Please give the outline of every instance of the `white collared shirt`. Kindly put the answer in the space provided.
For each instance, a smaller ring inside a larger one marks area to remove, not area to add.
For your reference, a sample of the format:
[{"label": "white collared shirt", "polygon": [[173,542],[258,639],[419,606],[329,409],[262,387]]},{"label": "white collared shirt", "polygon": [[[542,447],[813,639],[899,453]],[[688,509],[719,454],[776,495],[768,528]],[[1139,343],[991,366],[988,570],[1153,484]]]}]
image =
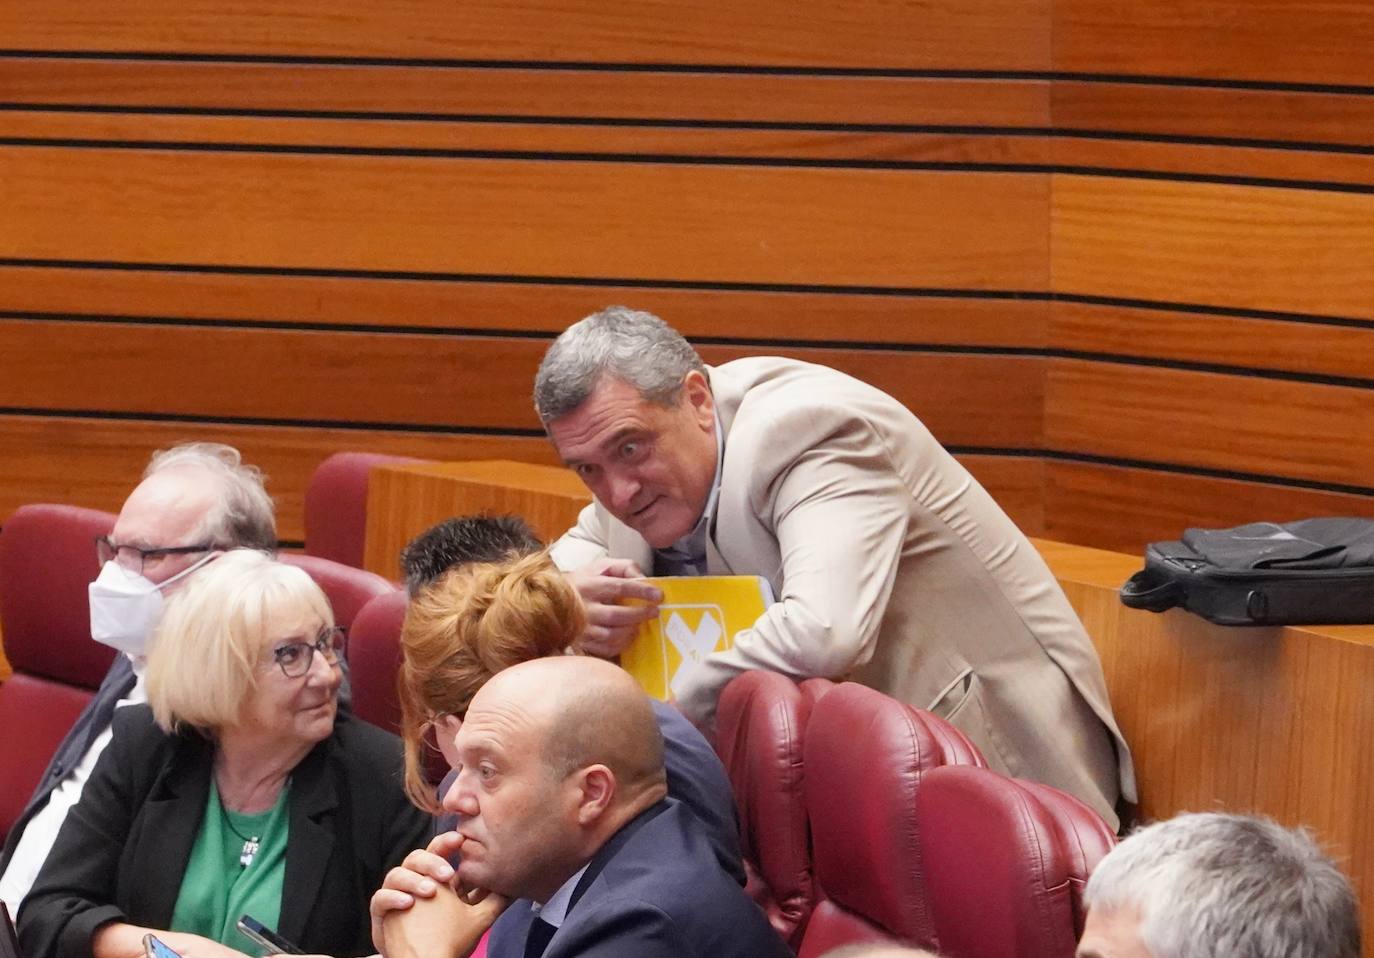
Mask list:
[{"label": "white collared shirt", "polygon": [[571,904],[571,900],[578,883],[590,865],[590,860],[566,881],[544,904],[532,903],[532,912],[539,918],[555,928],[559,928],[565,920]]},{"label": "white collared shirt", "polygon": [[717,450],[716,468],[707,502],[701,515],[692,530],[666,548],[654,550],[656,574],[660,566],[670,574],[704,575],[706,571],[706,539],[711,521],[714,515],[721,485],[724,445],[723,432],[718,411],[713,409]]}]

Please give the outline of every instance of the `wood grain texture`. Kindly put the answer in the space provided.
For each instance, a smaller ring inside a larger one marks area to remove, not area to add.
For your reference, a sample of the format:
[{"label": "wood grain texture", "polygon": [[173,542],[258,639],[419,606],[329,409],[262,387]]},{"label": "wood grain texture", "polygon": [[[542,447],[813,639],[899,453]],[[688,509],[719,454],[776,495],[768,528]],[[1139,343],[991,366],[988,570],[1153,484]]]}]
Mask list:
[{"label": "wood grain texture", "polygon": [[142,107],[218,110],[329,111],[466,117],[601,118],[694,121],[1046,127],[1049,123],[1049,81],[881,76],[824,76],[687,72],[632,72],[598,69],[499,68],[51,59],[0,56],[0,86],[7,104]]},{"label": "wood grain texture", "polygon": [[1253,318],[1109,305],[1057,302],[1052,305],[1049,339],[1057,349],[1240,367],[1365,380],[1374,385],[1374,324],[1358,326]]},{"label": "wood grain texture", "polygon": [[1273,188],[1055,174],[1053,189],[1052,239],[1053,289],[1058,292],[1374,319],[1374,195]]},{"label": "wood grain texture", "polygon": [[446,518],[483,513],[520,515],[544,542],[552,542],[575,524],[580,510],[591,501],[591,494],[569,469],[504,461],[482,461],[375,467],[369,474],[367,501],[364,567],[392,579],[401,579],[399,557],[402,549],[412,538]]},{"label": "wood grain texture", "polygon": [[218,423],[173,423],[142,420],[97,420],[80,418],[4,415],[0,417],[0,448],[4,449],[5,482],[0,483],[0,525],[18,506],[33,502],[61,502],[116,512],[137,482],[152,452],[187,441],[218,441],[238,447],[246,461],[259,466],[267,476],[267,487],[277,506],[278,535],[286,541],[303,541],[303,495],[310,476],[322,460],[338,451],[365,451],[443,460],[504,458],[553,465],[559,460],[543,437],[530,437],[289,426],[255,426]]},{"label": "wood grain texture", "polygon": [[208,145],[245,144],[260,148],[486,152],[504,155],[531,154],[533,159],[552,159],[570,154],[620,159],[628,156],[709,158],[723,160],[930,164],[1045,166],[1050,160],[1051,143],[1048,137],[994,132],[906,132],[883,129],[754,129],[608,124],[529,123],[182,115],[173,114],[27,111],[0,113],[7,136],[61,145],[73,140],[86,144]]},{"label": "wood grain texture", "polygon": [[0,182],[6,183],[7,216],[0,223],[0,257],[9,257],[595,277],[611,275],[677,280],[843,284],[980,289],[1043,289],[1047,282],[1047,175],[636,164],[168,152],[103,149],[24,148],[0,151]]},{"label": "wood grain texture", "polygon": [[1226,528],[1256,521],[1287,521],[1304,517],[1340,515],[1374,517],[1374,496],[1353,495],[1265,483],[1092,463],[1053,460],[1044,462],[1043,511],[1046,518],[1039,534],[1061,541],[1117,551],[1140,557],[1150,542],[1178,539],[1188,527]]},{"label": "wood grain texture", "polygon": [[1309,0],[1300,4],[1281,0],[1113,0],[1058,0],[1053,11],[1054,62],[1056,71],[1343,85],[1374,85],[1374,64],[1368,53],[1374,46],[1374,24],[1366,4],[1357,0]]},{"label": "wood grain texture", "polygon": [[[0,339],[13,366],[0,383],[0,407],[79,412],[100,410],[119,413],[320,422],[329,425],[361,424],[507,430],[540,429],[529,398],[535,372],[548,343],[530,338],[364,333],[10,320],[0,322]],[[709,364],[752,355],[775,353],[830,366],[863,379],[903,401],[946,444],[1033,448],[1040,433],[1044,361],[1038,357],[821,348],[751,349],[709,345],[700,352]]]},{"label": "wood grain texture", "polygon": [[288,8],[263,0],[140,0],[134,15],[128,5],[109,0],[53,5],[37,0],[12,0],[0,7],[0,33],[9,49],[135,51],[597,62],[1031,70],[1049,70],[1049,0],[988,0],[972,5],[960,0],[930,0],[920,3],[863,0],[841,5],[764,0],[741,4],[684,4],[655,0],[626,5],[485,0],[456,4],[435,0],[403,0],[382,4],[357,1],[300,0]]},{"label": "wood grain texture", "polygon": [[1089,361],[1051,360],[1046,385],[1045,448],[1068,452],[1235,471],[1369,488],[1374,454],[1374,393],[1369,389]]},{"label": "wood grain texture", "polygon": [[1050,303],[1031,299],[942,297],[697,289],[661,289],[589,283],[574,286],[519,282],[448,281],[437,279],[387,279],[286,275],[0,266],[0,313],[30,315],[65,314],[232,322],[243,321],[505,332],[522,331],[555,335],[576,320],[615,302],[654,311],[689,338],[726,338],[797,343],[823,341],[1017,348],[1044,348]]},{"label": "wood grain texture", "polygon": [[1374,676],[1374,626],[1246,629],[1220,627],[1178,610],[1159,615],[1124,608],[1116,589],[1139,564],[1136,558],[1038,540],[1037,544],[1084,623],[1100,654],[1114,711],[1134,756],[1141,793],[1141,816],[1150,821],[1182,812],[1213,809],[1269,815],[1286,824],[1310,826],[1354,880],[1366,924],[1374,911],[1374,852],[1369,797],[1374,791],[1374,754],[1366,747],[1374,728],[1374,699],[1366,693]]},{"label": "wood grain texture", "polygon": [[1146,133],[1159,136],[1208,137],[1363,146],[1374,144],[1374,96],[1283,90],[1263,90],[1151,84],[1131,84],[1061,80],[1049,85],[1054,126],[1060,130]]},{"label": "wood grain texture", "polygon": [[1330,152],[1302,149],[1178,143],[1131,139],[1100,139],[1066,135],[1051,140],[1052,163],[1060,170],[1067,172],[1121,171],[1130,174],[1180,174],[1193,177],[1228,177],[1262,180],[1277,187],[1310,186],[1314,184],[1362,188],[1374,187],[1374,156],[1368,153]]}]

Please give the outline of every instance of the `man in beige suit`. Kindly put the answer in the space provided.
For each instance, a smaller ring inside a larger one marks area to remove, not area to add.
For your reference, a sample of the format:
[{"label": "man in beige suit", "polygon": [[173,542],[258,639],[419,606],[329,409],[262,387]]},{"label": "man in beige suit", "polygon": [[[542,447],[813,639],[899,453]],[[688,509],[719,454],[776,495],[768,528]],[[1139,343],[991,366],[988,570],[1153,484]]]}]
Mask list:
[{"label": "man in beige suit", "polygon": [[992,499],[905,407],[879,390],[826,367],[773,357],[746,358],[708,369],[682,337],[651,314],[612,306],[570,327],[548,349],[535,384],[535,405],[554,445],[596,497],[552,552],[579,589],[589,612],[588,644],[603,655],[617,654],[654,609],[621,605],[627,596],[656,601],[660,593],[637,577],[650,574],[758,574],[768,579],[778,600],[727,651],[710,654],[677,694],[677,705],[698,724],[710,725],[719,691],[730,678],[747,669],[855,680],[949,719],[969,735],[995,769],[1054,785],[1085,800],[1115,826],[1117,800],[1136,800],[1130,754],[1112,716],[1099,659],[1076,616],[1041,557]]}]

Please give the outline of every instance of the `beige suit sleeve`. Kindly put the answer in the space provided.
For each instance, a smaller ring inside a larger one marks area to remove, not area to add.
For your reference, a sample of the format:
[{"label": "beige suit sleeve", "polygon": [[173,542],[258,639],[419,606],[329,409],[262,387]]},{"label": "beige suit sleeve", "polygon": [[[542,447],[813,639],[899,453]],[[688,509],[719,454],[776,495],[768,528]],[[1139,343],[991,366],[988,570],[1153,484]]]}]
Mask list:
[{"label": "beige suit sleeve", "polygon": [[606,518],[593,502],[586,506],[579,514],[578,522],[552,545],[550,553],[555,565],[564,572],[572,571],[608,554]]},{"label": "beige suit sleeve", "polygon": [[734,648],[708,656],[678,696],[678,706],[698,725],[710,725],[720,690],[733,676],[748,669],[768,669],[799,679],[816,676],[839,678],[871,659],[901,558],[910,512],[910,492],[902,485],[875,436],[857,427],[801,454],[783,476],[769,483],[766,504],[778,541],[782,565],[782,594],[751,628],[737,633]]}]

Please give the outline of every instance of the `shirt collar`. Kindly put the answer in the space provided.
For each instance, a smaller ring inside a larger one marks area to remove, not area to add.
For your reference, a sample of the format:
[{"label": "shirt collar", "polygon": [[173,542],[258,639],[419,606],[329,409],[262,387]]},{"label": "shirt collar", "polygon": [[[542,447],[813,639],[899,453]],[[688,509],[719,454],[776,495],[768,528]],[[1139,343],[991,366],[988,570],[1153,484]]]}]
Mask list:
[{"label": "shirt collar", "polygon": [[724,442],[722,426],[718,410],[713,410],[717,455],[716,467],[707,501],[702,513],[693,529],[664,549],[658,551],[676,557],[685,557],[689,560],[705,555],[705,540],[709,523],[714,515],[720,489],[723,464],[723,454]]},{"label": "shirt collar", "polygon": [[532,911],[539,918],[555,928],[560,928],[566,918],[574,891],[590,864],[590,860],[566,881],[544,904],[532,903]]}]

